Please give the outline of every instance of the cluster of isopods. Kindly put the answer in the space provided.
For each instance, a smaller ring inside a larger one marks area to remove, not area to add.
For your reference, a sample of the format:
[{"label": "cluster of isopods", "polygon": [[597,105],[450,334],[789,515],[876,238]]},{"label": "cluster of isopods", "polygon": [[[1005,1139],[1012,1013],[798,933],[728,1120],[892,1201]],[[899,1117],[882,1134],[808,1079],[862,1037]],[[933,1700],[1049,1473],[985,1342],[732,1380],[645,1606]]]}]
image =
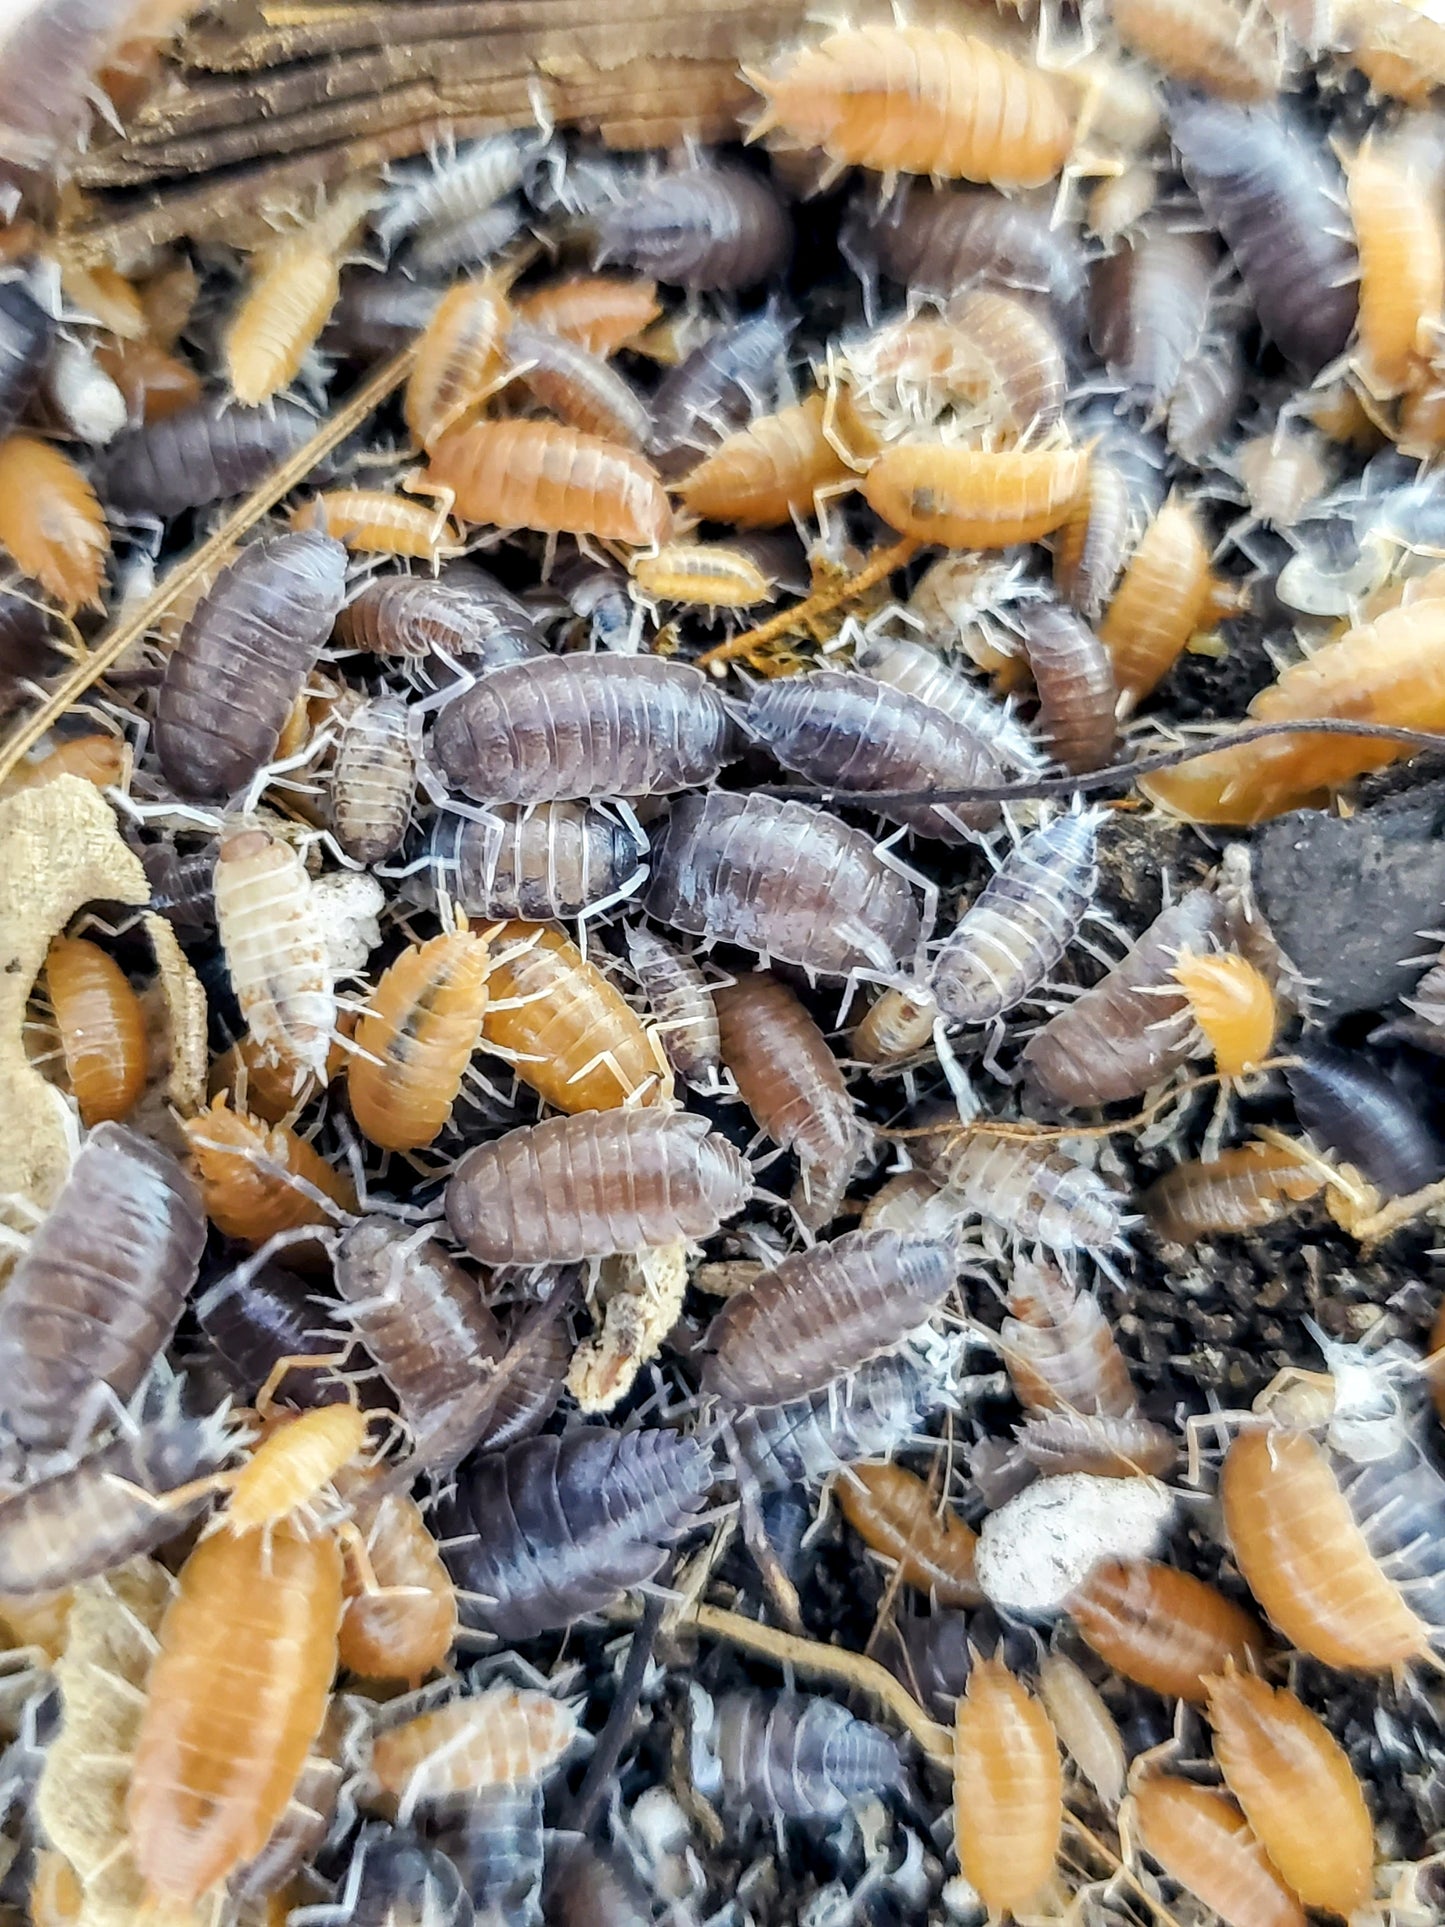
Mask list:
[{"label": "cluster of isopods", "polygon": [[[1404,1927],[1438,1918],[1445,1500],[1431,1392],[1445,1414],[1445,1316],[1370,1255],[1392,1238],[1422,1258],[1445,1152],[1398,1067],[1445,1051],[1445,959],[1370,1045],[1329,1039],[1255,899],[1249,841],[1207,845],[1176,823],[1248,828],[1333,795],[1419,746],[1317,723],[1445,730],[1444,487],[1444,28],[1408,0],[1095,0],[1048,23],[960,4],[950,24],[839,26],[743,75],[757,98],[736,151],[623,157],[541,128],[504,131],[279,215],[270,245],[97,264],[29,211],[84,96],[0,89],[0,147],[18,202],[0,242],[0,677],[21,752],[3,756],[2,833],[91,839],[136,889],[67,910],[0,1062],[2,1101],[63,1122],[70,1168],[8,1197],[0,1319],[0,1911],[39,1923],[340,1927],[1039,1918],[1302,1927],[1307,1909]],[[87,85],[141,27],[100,0],[41,0],[29,27]],[[1146,1329],[1162,1278],[1179,1322],[1236,1349],[1214,1375]],[[1239,708],[1265,729],[1215,749],[1178,729]],[[1325,1318],[1327,1266],[1350,1274],[1349,1318]],[[29,872],[0,892],[0,918],[27,915]]]}]

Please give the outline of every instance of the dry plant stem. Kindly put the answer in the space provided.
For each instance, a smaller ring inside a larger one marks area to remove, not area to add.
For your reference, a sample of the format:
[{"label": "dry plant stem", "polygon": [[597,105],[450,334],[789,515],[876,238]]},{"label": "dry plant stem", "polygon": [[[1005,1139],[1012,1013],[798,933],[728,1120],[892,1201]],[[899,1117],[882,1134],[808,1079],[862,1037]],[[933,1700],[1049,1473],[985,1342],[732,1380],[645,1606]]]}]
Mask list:
[{"label": "dry plant stem", "polygon": [[[753,654],[759,649],[862,595],[908,562],[921,546],[916,539],[906,536],[894,544],[874,551],[859,571],[847,580],[812,594],[757,627],[736,635],[697,658],[699,666],[708,670]],[[794,794],[780,789],[769,793]],[[813,796],[816,791],[796,792]]]},{"label": "dry plant stem", "polygon": [[[668,1601],[661,1591],[648,1595],[632,1638],[614,1702],[582,1783],[564,1822],[569,1830],[586,1833],[617,1772],[626,1745],[633,1735],[633,1725],[654,1647]],[[660,1587],[669,1583],[666,1570],[656,1582]]]},{"label": "dry plant stem", "polygon": [[307,443],[260,484],[204,542],[176,565],[141,606],[104,630],[93,647],[0,749],[0,782],[41,736],[136,641],[154,625],[173,600],[227,554],[232,545],[366,419],[408,375],[415,354],[410,345],[368,378],[347,402],[320,426]]}]

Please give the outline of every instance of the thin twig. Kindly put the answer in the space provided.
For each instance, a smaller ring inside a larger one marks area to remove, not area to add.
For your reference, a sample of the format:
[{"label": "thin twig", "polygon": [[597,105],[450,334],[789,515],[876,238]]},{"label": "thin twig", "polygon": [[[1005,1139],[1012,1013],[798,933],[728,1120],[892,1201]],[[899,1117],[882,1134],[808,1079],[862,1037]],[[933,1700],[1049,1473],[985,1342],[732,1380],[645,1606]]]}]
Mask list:
[{"label": "thin twig", "polygon": [[146,634],[182,592],[202,577],[246,531],[309,474],[316,464],[356,430],[409,374],[416,348],[411,344],[369,377],[349,400],[317,428],[309,440],[248,495],[204,543],[184,557],[169,571],[146,602],[104,629],[92,648],[0,749],[0,781],[10,774],[22,757],[134,642]]},{"label": "thin twig", "polygon": [[749,656],[773,641],[860,596],[907,563],[920,546],[917,540],[906,536],[890,546],[875,550],[858,572],[843,581],[817,591],[757,627],[735,636],[703,654],[697,661],[703,669],[716,669],[731,661]]},{"label": "thin twig", "polygon": [[667,1603],[661,1591],[648,1595],[632,1638],[614,1702],[595,1748],[582,1784],[562,1823],[571,1831],[586,1833],[597,1808],[608,1791],[630,1738],[648,1667]]}]

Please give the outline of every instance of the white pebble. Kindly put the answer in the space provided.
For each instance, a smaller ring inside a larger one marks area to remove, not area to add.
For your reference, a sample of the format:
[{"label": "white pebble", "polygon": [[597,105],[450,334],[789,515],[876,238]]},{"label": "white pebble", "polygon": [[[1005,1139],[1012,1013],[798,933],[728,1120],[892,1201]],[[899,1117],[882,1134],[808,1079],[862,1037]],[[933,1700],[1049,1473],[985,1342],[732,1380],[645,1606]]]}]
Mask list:
[{"label": "white pebble", "polygon": [[976,1552],[976,1580],[989,1601],[1002,1610],[1032,1614],[1056,1613],[1094,1567],[1107,1559],[1142,1559],[1153,1555],[1174,1512],[1175,1494],[1160,1482],[1142,1477],[1115,1479],[1084,1473],[1070,1473],[1037,1481],[984,1520]]}]

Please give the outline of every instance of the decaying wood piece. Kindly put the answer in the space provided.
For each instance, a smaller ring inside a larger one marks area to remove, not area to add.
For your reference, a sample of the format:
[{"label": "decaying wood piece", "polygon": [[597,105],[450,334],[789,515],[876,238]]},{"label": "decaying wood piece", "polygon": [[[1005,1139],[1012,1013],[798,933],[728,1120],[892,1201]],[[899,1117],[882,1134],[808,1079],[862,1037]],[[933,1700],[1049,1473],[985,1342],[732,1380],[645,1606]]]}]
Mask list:
[{"label": "decaying wood piece", "polygon": [[151,893],[142,863],[120,838],[112,807],[92,784],[71,775],[0,801],[0,845],[6,856],[0,871],[0,1165],[5,1171],[4,1190],[43,1208],[54,1199],[68,1171],[75,1132],[66,1097],[27,1060],[22,1034],[27,1002],[52,940],[84,905],[97,902],[143,905]]}]

